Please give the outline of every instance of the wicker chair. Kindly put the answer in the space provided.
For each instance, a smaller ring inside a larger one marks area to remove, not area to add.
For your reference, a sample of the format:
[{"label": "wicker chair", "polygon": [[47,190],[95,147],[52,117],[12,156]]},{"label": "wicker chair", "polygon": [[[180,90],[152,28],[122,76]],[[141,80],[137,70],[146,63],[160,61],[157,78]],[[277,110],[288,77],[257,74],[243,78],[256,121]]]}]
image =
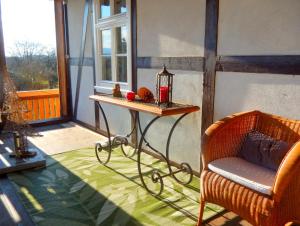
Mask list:
[{"label": "wicker chair", "polygon": [[[283,225],[287,222],[295,220],[300,221],[300,125],[300,121],[291,120],[257,111],[250,111],[237,114],[227,117],[215,123],[208,128],[203,136],[202,145],[202,157],[203,169],[201,177],[200,213],[199,215],[198,226],[202,225],[202,219],[205,203],[210,202],[220,205],[227,209],[236,213],[253,225],[268,226],[279,226]],[[238,151],[245,136],[250,130],[256,130],[274,138],[282,140],[293,146],[286,155],[278,169],[277,173],[274,172],[274,182],[270,188],[272,193],[268,196],[233,181],[210,170],[209,165],[212,161],[237,156]]]}]

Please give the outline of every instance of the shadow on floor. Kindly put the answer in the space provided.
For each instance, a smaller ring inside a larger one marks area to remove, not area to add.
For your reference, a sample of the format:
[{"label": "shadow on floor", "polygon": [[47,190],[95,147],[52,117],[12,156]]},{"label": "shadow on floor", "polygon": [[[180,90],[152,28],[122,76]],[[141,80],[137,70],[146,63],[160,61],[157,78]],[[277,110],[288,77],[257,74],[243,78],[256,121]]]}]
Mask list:
[{"label": "shadow on floor", "polygon": [[[119,206],[103,195],[86,181],[76,175],[54,158],[50,156],[46,156],[47,160],[47,168],[29,170],[11,174],[8,175],[9,179],[5,176],[1,176],[0,197],[0,225],[24,225],[28,226],[37,224],[40,225],[72,225],[76,226],[85,225],[110,225],[112,219],[107,214],[106,209],[115,209],[115,213],[130,221],[130,225],[141,225],[134,217],[128,214]],[[0,146],[2,152],[6,151],[11,148],[11,141],[4,139],[4,141]],[[89,201],[97,200],[93,207],[89,209],[85,207]],[[107,208],[100,212],[105,204]],[[82,195],[86,195],[85,200],[82,200]],[[34,146],[31,142],[28,146],[32,147]],[[28,216],[28,212],[31,217]]]}]

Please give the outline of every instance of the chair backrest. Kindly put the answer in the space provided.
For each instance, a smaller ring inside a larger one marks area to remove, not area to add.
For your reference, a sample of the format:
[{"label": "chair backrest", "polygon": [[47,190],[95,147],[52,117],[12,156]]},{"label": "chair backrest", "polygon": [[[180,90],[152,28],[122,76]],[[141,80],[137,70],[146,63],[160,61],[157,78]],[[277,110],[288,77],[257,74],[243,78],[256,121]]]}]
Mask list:
[{"label": "chair backrest", "polygon": [[255,127],[256,130],[261,132],[275,139],[283,140],[291,145],[300,140],[300,120],[292,120],[278,116],[273,115],[261,112],[258,112],[257,123]]}]

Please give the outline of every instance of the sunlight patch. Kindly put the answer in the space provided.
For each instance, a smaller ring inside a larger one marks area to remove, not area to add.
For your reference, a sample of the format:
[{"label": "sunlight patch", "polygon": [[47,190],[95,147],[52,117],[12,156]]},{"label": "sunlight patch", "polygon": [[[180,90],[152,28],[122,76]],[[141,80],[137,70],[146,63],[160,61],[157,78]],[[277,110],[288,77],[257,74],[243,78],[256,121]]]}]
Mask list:
[{"label": "sunlight patch", "polygon": [[22,189],[20,189],[23,194],[25,195],[28,200],[30,200],[30,201],[33,206],[37,211],[40,211],[45,210],[43,208],[37,200],[27,189],[28,188],[22,187],[20,188]]},{"label": "sunlight patch", "polygon": [[21,220],[19,215],[14,207],[8,198],[5,194],[0,194],[0,197],[1,201],[9,214],[11,218],[15,223],[19,223],[20,221]]}]

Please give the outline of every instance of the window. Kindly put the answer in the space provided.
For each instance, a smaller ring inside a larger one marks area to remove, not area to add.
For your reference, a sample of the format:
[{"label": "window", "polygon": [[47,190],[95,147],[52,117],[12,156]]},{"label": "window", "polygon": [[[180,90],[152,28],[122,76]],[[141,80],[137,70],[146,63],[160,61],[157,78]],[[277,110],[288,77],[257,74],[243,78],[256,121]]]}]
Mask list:
[{"label": "window", "polygon": [[131,55],[130,22],[130,0],[94,0],[94,10],[95,38],[96,54],[95,58],[97,79],[97,83],[95,89],[100,92],[110,92],[116,82],[121,85],[121,89],[125,91],[131,89]]}]

